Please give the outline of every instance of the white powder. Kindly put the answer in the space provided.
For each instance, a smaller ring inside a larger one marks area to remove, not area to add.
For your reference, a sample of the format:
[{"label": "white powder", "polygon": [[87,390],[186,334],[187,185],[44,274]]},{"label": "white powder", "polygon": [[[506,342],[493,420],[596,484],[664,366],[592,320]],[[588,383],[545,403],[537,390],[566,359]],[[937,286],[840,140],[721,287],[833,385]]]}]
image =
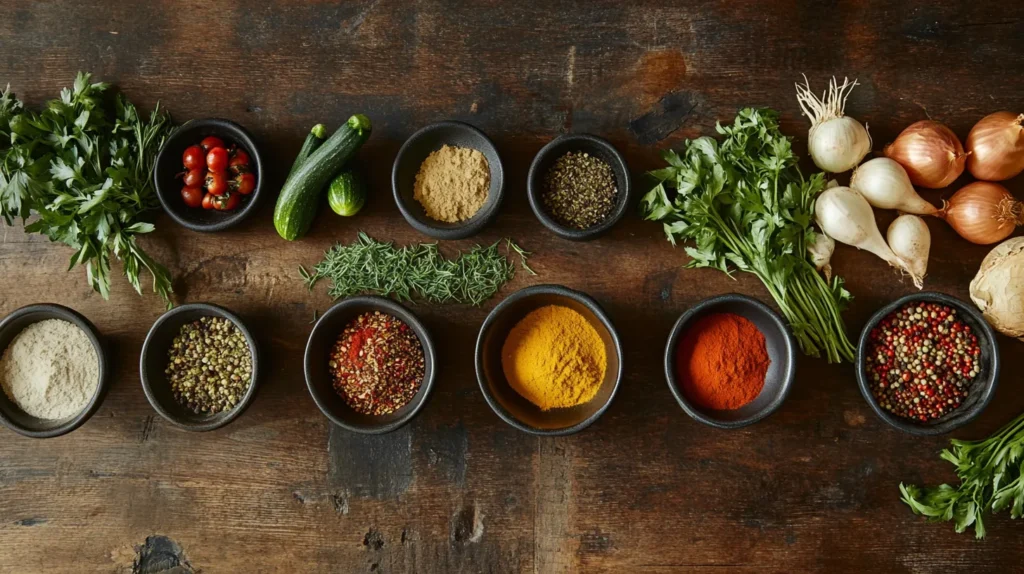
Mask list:
[{"label": "white powder", "polygon": [[78,414],[89,403],[99,383],[99,366],[96,351],[87,335],[79,328],[70,322],[58,319],[48,319],[31,324],[15,336],[0,359],[0,383],[6,395],[27,414],[44,419],[60,419]]}]

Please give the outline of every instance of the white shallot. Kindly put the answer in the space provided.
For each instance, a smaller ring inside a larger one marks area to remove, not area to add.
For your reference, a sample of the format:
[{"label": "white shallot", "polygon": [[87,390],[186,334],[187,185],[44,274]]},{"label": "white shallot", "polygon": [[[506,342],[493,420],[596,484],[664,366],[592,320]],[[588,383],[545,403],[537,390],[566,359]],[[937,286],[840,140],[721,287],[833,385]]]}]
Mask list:
[{"label": "white shallot", "polygon": [[924,199],[916,192],[906,171],[898,162],[886,157],[878,157],[862,164],[855,169],[851,177],[850,187],[861,194],[874,207],[885,209],[893,209],[908,213],[920,215],[934,215],[940,210]]},{"label": "white shallot", "polygon": [[909,214],[903,214],[896,218],[889,227],[887,233],[888,244],[893,253],[902,260],[904,268],[911,278],[918,289],[922,289],[924,277],[926,276],[931,242],[930,230],[924,220],[920,216]]},{"label": "white shallot", "polygon": [[904,262],[895,255],[883,238],[877,226],[871,206],[863,196],[848,187],[839,186],[824,190],[817,198],[815,204],[816,221],[820,229],[835,240],[873,253],[893,266],[905,270]]},{"label": "white shallot", "polygon": [[858,84],[855,79],[851,84],[845,77],[843,84],[839,86],[834,76],[831,80],[829,90],[820,98],[810,90],[809,82],[804,75],[805,85],[796,84],[797,99],[803,113],[813,122],[809,132],[808,147],[809,153],[817,167],[827,172],[836,173],[846,172],[856,166],[870,151],[872,142],[866,127],[855,119],[844,115],[845,104],[850,92]]}]

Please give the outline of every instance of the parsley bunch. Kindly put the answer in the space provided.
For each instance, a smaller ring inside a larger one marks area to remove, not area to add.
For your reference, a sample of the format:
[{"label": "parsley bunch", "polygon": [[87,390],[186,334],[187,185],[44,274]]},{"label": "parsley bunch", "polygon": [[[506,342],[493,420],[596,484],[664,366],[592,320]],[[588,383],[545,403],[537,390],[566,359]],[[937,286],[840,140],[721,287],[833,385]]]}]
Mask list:
[{"label": "parsley bunch", "polygon": [[955,488],[947,484],[928,488],[900,484],[901,499],[917,514],[925,516],[931,521],[955,521],[955,532],[962,533],[973,524],[977,538],[984,538],[986,532],[982,516],[987,512],[996,512],[1010,507],[1013,520],[1024,516],[1024,415],[1020,415],[989,438],[979,441],[950,440],[953,447],[942,451],[940,457],[955,465],[960,484]]},{"label": "parsley bunch", "polygon": [[38,217],[24,227],[27,233],[38,233],[76,249],[69,266],[85,265],[88,283],[105,298],[109,297],[111,255],[121,260],[127,281],[141,294],[140,271],[145,267],[153,277],[153,290],[170,304],[171,278],[167,269],[148,256],[136,243],[136,236],[154,231],[153,225],[140,219],[145,212],[159,207],[151,177],[157,152],[173,128],[169,116],[157,107],[147,119],[140,116],[134,105],[120,95],[105,99],[108,83],[90,83],[90,74],[79,73],[72,89],[62,89],[59,99],[50,100],[41,113],[30,112],[7,88],[0,96],[0,214],[9,226],[16,217],[25,222],[33,213]]},{"label": "parsley bunch", "polygon": [[840,313],[851,297],[838,276],[827,282],[816,270],[808,253],[817,235],[812,226],[815,198],[826,185],[821,172],[805,178],[800,171],[789,139],[779,131],[778,114],[770,109],[742,109],[731,126],[717,125],[717,131],[726,137],[720,142],[708,136],[685,141],[679,153],[669,150],[662,155],[669,166],[648,173],[657,183],[642,199],[641,207],[647,219],[663,222],[666,235],[674,245],[677,240],[694,242],[684,250],[692,259],[688,267],[712,267],[731,274],[732,269],[753,273],[763,282],[785,316],[804,352],[815,357],[824,353],[830,362],[854,359],[855,348],[848,339]]}]

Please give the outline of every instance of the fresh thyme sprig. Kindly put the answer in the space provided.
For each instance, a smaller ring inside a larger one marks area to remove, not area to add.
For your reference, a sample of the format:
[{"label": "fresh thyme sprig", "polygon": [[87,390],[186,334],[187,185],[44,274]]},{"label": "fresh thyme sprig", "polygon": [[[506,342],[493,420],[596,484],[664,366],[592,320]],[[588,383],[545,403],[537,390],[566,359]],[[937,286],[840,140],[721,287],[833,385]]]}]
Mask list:
[{"label": "fresh thyme sprig", "polygon": [[519,258],[521,267],[533,275],[537,274],[526,264],[529,254],[509,239],[505,240],[506,254],[499,250],[500,241],[486,247],[477,246],[451,259],[446,258],[440,253],[436,244],[417,244],[399,248],[390,243],[379,242],[360,232],[355,243],[348,245],[339,244],[325,252],[324,259],[313,268],[312,273],[301,266],[299,271],[308,288],[312,289],[322,278],[330,281],[328,292],[334,299],[366,293],[384,296],[393,296],[403,300],[423,299],[436,303],[454,302],[478,305],[493,296],[503,285],[514,277],[516,269],[515,261],[506,256],[515,253]]}]

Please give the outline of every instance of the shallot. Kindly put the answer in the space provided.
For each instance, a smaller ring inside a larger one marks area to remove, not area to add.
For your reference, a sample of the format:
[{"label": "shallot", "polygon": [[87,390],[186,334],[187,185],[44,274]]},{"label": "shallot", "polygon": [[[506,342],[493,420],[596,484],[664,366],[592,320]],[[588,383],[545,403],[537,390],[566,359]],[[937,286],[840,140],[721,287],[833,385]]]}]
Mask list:
[{"label": "shallot", "polygon": [[1024,114],[1017,115],[1006,111],[992,113],[979,121],[971,130],[966,141],[966,148],[970,154],[967,160],[967,168],[976,179],[987,181],[1001,181],[1009,179],[1021,173],[1024,169]]},{"label": "shallot", "polygon": [[1024,203],[1017,201],[1005,187],[997,183],[978,181],[964,186],[952,196],[937,215],[947,221],[959,235],[973,243],[983,245],[995,243],[1007,238],[1013,233],[1016,226],[1024,225]]},{"label": "shallot", "polygon": [[1006,241],[994,248],[984,259],[977,274],[970,284],[970,297],[982,312],[987,321],[997,330],[1009,336],[1018,338],[1024,341],[1024,237],[1017,237]]},{"label": "shallot", "polygon": [[865,126],[853,118],[844,115],[845,102],[853,88],[859,84],[854,80],[851,84],[845,77],[843,85],[838,85],[835,77],[831,80],[829,90],[819,99],[810,89],[808,80],[804,75],[805,85],[796,84],[797,100],[803,112],[811,121],[808,144],[809,153],[817,167],[827,172],[838,173],[846,172],[856,166],[869,152],[872,144],[870,136]]},{"label": "shallot", "polygon": [[892,143],[885,147],[884,154],[900,163],[906,170],[912,183],[922,187],[934,189],[946,187],[955,181],[963,172],[967,156],[960,141],[952,130],[940,123],[930,120],[922,120],[908,126]]},{"label": "shallot", "polygon": [[922,218],[916,215],[904,214],[896,218],[889,227],[887,233],[888,244],[893,253],[902,260],[904,268],[918,289],[922,289],[924,277],[926,276],[931,242],[931,236],[928,226]]},{"label": "shallot", "polygon": [[878,229],[871,206],[863,196],[848,187],[839,186],[824,190],[817,198],[815,204],[816,222],[821,230],[835,240],[873,253],[893,266],[905,270],[905,263],[889,248]]},{"label": "shallot", "polygon": [[917,194],[905,170],[898,162],[886,157],[878,157],[862,164],[855,169],[850,180],[850,187],[861,194],[874,207],[885,209],[893,209],[908,213],[922,215],[934,215],[940,210]]}]

